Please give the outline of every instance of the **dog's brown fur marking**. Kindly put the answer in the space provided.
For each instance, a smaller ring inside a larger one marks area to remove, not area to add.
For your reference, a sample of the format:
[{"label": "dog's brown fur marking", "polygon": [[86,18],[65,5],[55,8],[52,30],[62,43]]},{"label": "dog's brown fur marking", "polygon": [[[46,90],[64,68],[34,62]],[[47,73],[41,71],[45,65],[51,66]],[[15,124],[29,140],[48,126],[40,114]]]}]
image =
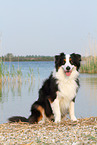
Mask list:
[{"label": "dog's brown fur marking", "polygon": [[38,122],[43,118],[44,110],[41,106],[38,106],[37,109],[40,113],[41,114],[38,119]]}]

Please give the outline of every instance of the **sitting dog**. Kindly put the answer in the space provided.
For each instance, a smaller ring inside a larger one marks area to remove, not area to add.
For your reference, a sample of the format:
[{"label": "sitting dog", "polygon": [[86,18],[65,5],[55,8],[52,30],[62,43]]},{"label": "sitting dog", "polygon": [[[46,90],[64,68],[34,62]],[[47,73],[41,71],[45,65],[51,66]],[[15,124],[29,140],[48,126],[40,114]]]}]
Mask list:
[{"label": "sitting dog", "polygon": [[55,68],[53,72],[51,74],[49,78],[45,80],[42,86],[39,91],[39,96],[37,101],[35,101],[31,108],[31,115],[27,118],[19,116],[14,116],[10,118],[9,119],[10,122],[17,122],[19,121],[33,123],[37,123],[41,120],[43,119],[43,121],[46,117],[50,119],[54,119],[55,122],[60,122],[62,117],[69,111],[70,119],[74,121],[77,120],[75,116],[74,109],[75,100],[76,96],[79,86],[80,86],[78,76],[79,78],[79,73],[78,71],[80,67],[81,55],[73,53],[69,55],[69,54],[60,53],[60,54],[55,56]]}]

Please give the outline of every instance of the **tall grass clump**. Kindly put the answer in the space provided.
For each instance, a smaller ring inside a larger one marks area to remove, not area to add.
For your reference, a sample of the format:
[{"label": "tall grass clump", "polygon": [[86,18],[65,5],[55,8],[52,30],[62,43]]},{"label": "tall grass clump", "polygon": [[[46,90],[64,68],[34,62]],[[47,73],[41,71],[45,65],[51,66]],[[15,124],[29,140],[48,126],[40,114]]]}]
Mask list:
[{"label": "tall grass clump", "polygon": [[87,48],[85,49],[86,53],[85,57],[83,59],[82,57],[82,61],[81,70],[80,68],[81,73],[91,73],[89,74],[97,73],[97,45],[96,40],[94,41],[92,40],[91,42],[89,38],[89,45],[87,50]]},{"label": "tall grass clump", "polygon": [[2,91],[2,58],[0,56],[0,99],[1,101]]},{"label": "tall grass clump", "polygon": [[81,73],[91,73],[89,74],[97,73],[97,57],[90,57],[86,58],[86,59],[85,63],[81,65]]},{"label": "tall grass clump", "polygon": [[0,64],[0,86],[2,83],[2,70],[1,61]]},{"label": "tall grass clump", "polygon": [[[6,82],[11,83],[12,82],[13,83],[17,83],[15,82],[22,83],[23,80],[24,82],[26,78],[25,77],[22,72],[21,68],[19,67],[16,69],[14,65],[7,67],[9,66],[7,66],[2,62],[0,65],[0,78],[2,78],[2,82],[4,83],[8,83]],[[33,70],[32,68],[29,68],[29,71],[27,73],[27,80],[26,81],[30,82],[32,85],[34,77]]]}]

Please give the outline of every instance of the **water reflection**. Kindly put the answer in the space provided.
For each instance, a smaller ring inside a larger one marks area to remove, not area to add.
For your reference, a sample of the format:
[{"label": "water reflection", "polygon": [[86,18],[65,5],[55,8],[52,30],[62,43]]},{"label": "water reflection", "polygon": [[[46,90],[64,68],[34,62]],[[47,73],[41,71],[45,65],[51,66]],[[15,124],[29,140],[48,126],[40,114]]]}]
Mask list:
[{"label": "water reflection", "polygon": [[83,117],[82,118],[86,117],[97,116],[97,74],[93,75],[85,74],[81,74],[80,79],[80,83],[81,85],[77,95],[75,106],[75,109],[77,118]]},{"label": "water reflection", "polygon": [[96,102],[97,98],[97,75],[86,75],[90,77],[82,78],[84,77],[81,78],[82,84],[85,90],[86,94],[88,94],[90,100],[91,98],[93,101],[93,98]]},{"label": "water reflection", "polygon": [[15,95],[16,96],[18,96],[22,97],[23,88],[24,89],[26,89],[27,93],[30,93],[32,90],[32,93],[34,88],[35,82],[32,82],[29,78],[28,80],[20,79],[15,80],[17,79],[13,79],[9,81],[3,81],[0,85],[0,102],[3,103],[4,101],[8,101],[9,94],[14,100]]}]

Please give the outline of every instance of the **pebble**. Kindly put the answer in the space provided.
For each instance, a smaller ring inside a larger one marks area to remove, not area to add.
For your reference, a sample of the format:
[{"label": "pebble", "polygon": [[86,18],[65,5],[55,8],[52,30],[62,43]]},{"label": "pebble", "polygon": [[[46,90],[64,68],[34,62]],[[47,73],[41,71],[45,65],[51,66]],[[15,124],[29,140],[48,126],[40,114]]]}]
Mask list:
[{"label": "pebble", "polygon": [[62,122],[57,124],[52,122],[48,122],[48,121],[43,124],[38,124],[20,123],[22,122],[16,123],[10,123],[0,124],[0,145],[39,145],[46,145],[44,144],[51,145],[86,145],[97,145],[97,117],[89,117],[91,118],[82,119],[78,119],[78,121],[74,122],[68,119],[64,120],[62,120]]}]

